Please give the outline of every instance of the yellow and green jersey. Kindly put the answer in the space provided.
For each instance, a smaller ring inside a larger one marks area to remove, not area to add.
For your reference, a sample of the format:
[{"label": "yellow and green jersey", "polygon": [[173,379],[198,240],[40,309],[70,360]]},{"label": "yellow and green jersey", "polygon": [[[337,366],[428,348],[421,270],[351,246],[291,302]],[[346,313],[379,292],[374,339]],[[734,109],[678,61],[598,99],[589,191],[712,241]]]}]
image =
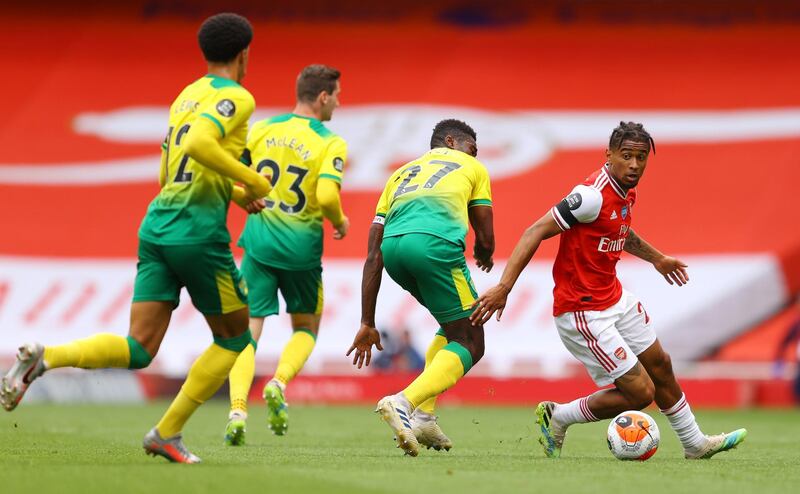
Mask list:
[{"label": "yellow and green jersey", "polygon": [[318,180],[333,180],[340,185],[347,152],[346,141],[329,130],[317,119],[285,113],[253,124],[242,161],[260,173],[271,173],[273,189],[267,198],[267,207],[259,214],[249,216],[239,242],[248,255],[265,265],[288,270],[305,270],[320,266],[323,247],[323,215],[317,199],[316,191]]},{"label": "yellow and green jersey", "polygon": [[379,200],[376,210],[376,221],[385,223],[384,238],[411,233],[424,233],[434,235],[465,247],[465,237],[469,227],[468,208],[479,205],[491,206],[491,192],[489,175],[485,167],[475,158],[465,153],[447,148],[436,148],[395,171],[389,179]]},{"label": "yellow and green jersey", "polygon": [[233,184],[233,180],[205,167],[184,153],[181,146],[196,119],[207,119],[214,123],[218,131],[222,148],[238,161],[245,147],[249,119],[254,110],[255,103],[251,93],[232,80],[212,75],[206,75],[185,88],[170,107],[168,132],[162,146],[161,174],[162,180],[162,189],[149,206],[139,231],[140,238],[160,245],[178,245],[215,242],[231,242],[226,223]]}]

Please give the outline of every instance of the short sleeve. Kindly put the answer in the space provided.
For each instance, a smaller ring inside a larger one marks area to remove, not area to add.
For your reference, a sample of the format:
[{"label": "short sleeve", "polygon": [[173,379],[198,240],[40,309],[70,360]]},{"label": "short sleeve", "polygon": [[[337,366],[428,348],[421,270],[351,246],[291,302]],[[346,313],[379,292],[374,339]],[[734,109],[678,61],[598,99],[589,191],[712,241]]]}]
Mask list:
[{"label": "short sleeve", "polygon": [[347,143],[340,137],[336,135],[328,146],[320,168],[319,178],[329,179],[341,184],[343,175],[344,168],[347,157]]},{"label": "short sleeve", "polygon": [[596,220],[599,215],[602,205],[603,200],[601,192],[595,188],[584,185],[577,185],[572,192],[559,203],[551,209],[551,213],[559,227],[563,230],[567,230],[579,223],[590,223]]},{"label": "short sleeve", "polygon": [[230,87],[218,91],[213,99],[206,105],[199,110],[199,117],[208,119],[214,123],[223,138],[242,124],[246,124],[253,112],[255,107],[255,101],[251,94],[243,88],[239,87]]},{"label": "short sleeve", "polygon": [[388,181],[380,197],[376,209],[376,213],[372,223],[385,224],[385,219],[388,213],[390,205],[391,186],[393,182],[394,174]]},{"label": "short sleeve", "polygon": [[492,199],[490,181],[489,175],[487,169],[481,164],[477,162],[476,171],[476,178],[470,198],[468,203],[468,207],[479,206],[492,206]]}]

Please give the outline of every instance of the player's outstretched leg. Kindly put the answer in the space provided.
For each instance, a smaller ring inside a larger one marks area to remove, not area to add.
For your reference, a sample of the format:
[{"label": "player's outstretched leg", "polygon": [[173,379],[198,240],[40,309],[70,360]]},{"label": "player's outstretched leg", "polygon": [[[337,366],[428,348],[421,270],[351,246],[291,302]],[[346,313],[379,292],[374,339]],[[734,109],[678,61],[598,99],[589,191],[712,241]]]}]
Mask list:
[{"label": "player's outstretched leg", "polygon": [[143,448],[148,455],[155,456],[162,456],[171,462],[192,464],[201,462],[200,458],[190,452],[183,443],[181,433],[168,438],[162,438],[156,428],[152,428],[145,436],[143,440]]},{"label": "player's outstretched leg", "polygon": [[[18,405],[32,382],[46,371],[54,368],[69,367],[86,369],[109,368],[123,368],[138,369],[148,366],[152,358],[137,340],[130,336],[126,338],[115,334],[101,333],[64,344],[46,347],[38,343],[25,344],[20,347],[17,356],[16,362],[0,382],[0,403],[6,410],[11,411]],[[143,304],[134,304],[132,310],[132,320],[145,309],[152,309],[153,305],[142,308]],[[162,333],[166,328],[169,318],[169,311],[167,311]],[[131,329],[135,329],[137,321],[133,320]]]},{"label": "player's outstretched leg", "polygon": [[45,367],[43,358],[44,352],[44,346],[38,343],[23,344],[18,350],[15,363],[2,379],[0,383],[0,402],[5,410],[11,411],[16,407],[23,397],[28,388],[33,381],[44,373]]}]

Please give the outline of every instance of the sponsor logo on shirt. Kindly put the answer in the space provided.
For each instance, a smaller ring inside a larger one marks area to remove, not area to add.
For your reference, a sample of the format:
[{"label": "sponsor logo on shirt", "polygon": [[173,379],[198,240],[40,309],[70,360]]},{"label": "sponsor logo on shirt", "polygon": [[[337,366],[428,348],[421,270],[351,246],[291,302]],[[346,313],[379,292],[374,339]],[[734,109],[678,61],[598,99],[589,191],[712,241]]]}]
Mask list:
[{"label": "sponsor logo on shirt", "polygon": [[614,239],[613,240],[606,237],[602,237],[599,242],[598,249],[599,252],[618,252],[624,250],[625,238]]},{"label": "sponsor logo on shirt", "polygon": [[343,170],[344,165],[344,161],[343,159],[339,157],[335,157],[333,160],[333,166],[337,171],[342,172]]},{"label": "sponsor logo on shirt", "polygon": [[610,218],[612,220],[617,219],[618,217],[616,210],[614,210],[611,215]]},{"label": "sponsor logo on shirt", "polygon": [[217,112],[224,117],[229,118],[235,114],[236,107],[233,101],[229,99],[223,99],[217,103],[216,108]]}]

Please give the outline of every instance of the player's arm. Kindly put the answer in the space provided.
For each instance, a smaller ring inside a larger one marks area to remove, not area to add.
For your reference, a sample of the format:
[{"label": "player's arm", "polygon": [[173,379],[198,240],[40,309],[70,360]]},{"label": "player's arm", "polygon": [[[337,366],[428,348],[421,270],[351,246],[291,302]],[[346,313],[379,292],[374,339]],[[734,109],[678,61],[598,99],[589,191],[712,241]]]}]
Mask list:
[{"label": "player's arm", "polygon": [[336,230],[334,239],[343,239],[349,230],[350,223],[342,208],[340,192],[344,169],[344,165],[347,158],[347,144],[340,136],[334,136],[328,143],[324,157],[320,167],[320,172],[316,191],[317,199],[324,217],[330,221]]},{"label": "player's arm", "polygon": [[343,212],[340,193],[340,186],[337,181],[323,177],[318,180],[316,193],[318,202],[323,216],[329,220],[336,230],[333,238],[340,239],[344,238],[348,231],[350,225],[349,220]]},{"label": "player's arm", "polygon": [[378,294],[381,282],[383,266],[382,254],[380,249],[384,231],[384,226],[381,217],[377,216],[370,229],[368,240],[368,252],[367,259],[364,265],[362,277],[362,307],[361,326],[351,346],[346,355],[348,356],[355,350],[353,364],[360,368],[364,365],[368,366],[371,359],[372,344],[379,350],[383,350],[380,340],[380,335],[375,326],[375,313]]},{"label": "player's arm", "polygon": [[496,311],[498,313],[497,320],[501,318],[508,296],[521,273],[538,249],[542,241],[560,234],[562,230],[549,212],[525,230],[516,246],[505,268],[498,284],[481,295],[473,305],[475,309],[470,317],[473,325],[485,324]]},{"label": "player's arm", "polygon": [[470,223],[475,233],[475,242],[473,254],[479,268],[488,273],[493,268],[493,255],[495,247],[495,241],[493,229],[493,211],[491,206],[481,205],[470,207],[468,211]]},{"label": "player's arm", "polygon": [[492,199],[490,179],[487,169],[480,163],[476,161],[476,165],[472,169],[474,173],[474,181],[468,204],[468,214],[469,220],[475,234],[475,242],[473,255],[479,268],[488,273],[493,267],[493,256],[495,245],[493,226],[493,218]]},{"label": "player's arm", "polygon": [[185,139],[184,150],[189,156],[202,165],[243,184],[246,196],[252,201],[267,196],[271,189],[270,181],[251,168],[244,166],[224,150],[219,142],[222,136],[216,124],[209,118],[197,117]]},{"label": "player's arm", "polygon": [[472,306],[476,308],[470,318],[474,325],[484,324],[497,311],[497,321],[501,318],[508,296],[522,271],[528,264],[543,240],[553,237],[582,223],[590,223],[596,220],[602,207],[602,194],[596,189],[583,185],[577,185],[572,192],[526,230],[518,242],[504,270],[499,283],[479,297]]},{"label": "player's arm", "polygon": [[661,273],[670,285],[677,284],[679,287],[689,282],[689,278],[686,271],[687,265],[678,259],[664,255],[638,235],[631,228],[626,238],[624,246],[624,251],[651,263],[659,273]]}]

